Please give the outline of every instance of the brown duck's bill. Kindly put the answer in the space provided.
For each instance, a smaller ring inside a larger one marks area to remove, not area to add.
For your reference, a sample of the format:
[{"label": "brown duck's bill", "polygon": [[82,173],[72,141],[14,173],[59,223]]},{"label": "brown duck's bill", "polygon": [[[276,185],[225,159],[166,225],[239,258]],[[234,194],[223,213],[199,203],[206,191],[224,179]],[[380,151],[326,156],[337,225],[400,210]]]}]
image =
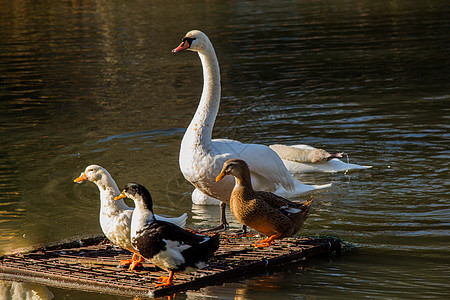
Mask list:
[{"label": "brown duck's bill", "polygon": [[114,200],[119,200],[127,197],[122,193],[121,194],[115,197]]},{"label": "brown duck's bill", "polygon": [[183,41],[178,47],[172,50],[172,53],[177,53],[182,51],[190,47],[190,46],[188,41]]},{"label": "brown duck's bill", "polygon": [[226,174],[222,172],[216,177],[215,181],[217,182],[224,178],[227,174]]},{"label": "brown duck's bill", "polygon": [[80,176],[75,179],[74,178],[74,182],[78,182],[77,183],[88,179],[85,173],[83,172]]}]

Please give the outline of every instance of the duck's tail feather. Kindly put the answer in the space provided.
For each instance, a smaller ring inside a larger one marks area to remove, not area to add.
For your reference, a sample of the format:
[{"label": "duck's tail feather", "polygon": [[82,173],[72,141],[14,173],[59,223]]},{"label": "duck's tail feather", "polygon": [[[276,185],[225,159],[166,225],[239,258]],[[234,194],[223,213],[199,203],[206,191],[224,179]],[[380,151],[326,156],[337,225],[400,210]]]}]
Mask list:
[{"label": "duck's tail feather", "polygon": [[198,244],[183,251],[182,253],[185,259],[185,265],[188,267],[192,267],[200,269],[205,267],[207,265],[207,261],[212,257],[214,253],[218,250],[220,242],[218,233],[212,237],[204,236],[206,238]]},{"label": "duck's tail feather", "polygon": [[155,214],[155,219],[162,221],[168,222],[176,225],[182,228],[184,228],[185,227],[188,216],[187,213],[183,213],[181,216],[177,217],[165,217],[158,215]]},{"label": "duck's tail feather", "polygon": [[308,216],[312,202],[313,202],[313,198],[312,195],[309,199],[303,202],[301,207],[301,211],[295,214],[290,217],[294,224],[295,229],[295,233],[294,234],[299,231],[303,224],[306,220]]}]

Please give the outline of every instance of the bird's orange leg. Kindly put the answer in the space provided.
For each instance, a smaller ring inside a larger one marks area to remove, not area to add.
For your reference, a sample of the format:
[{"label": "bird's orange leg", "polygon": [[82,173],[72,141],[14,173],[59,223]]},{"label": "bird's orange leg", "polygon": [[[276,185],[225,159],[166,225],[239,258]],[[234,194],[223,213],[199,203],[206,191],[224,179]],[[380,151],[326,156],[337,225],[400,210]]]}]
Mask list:
[{"label": "bird's orange leg", "polygon": [[121,260],[119,265],[127,265],[125,266],[132,264],[134,260],[135,261],[137,260],[137,256],[139,256],[135,253],[134,253],[132,258],[127,260]]},{"label": "bird's orange leg", "polygon": [[[129,271],[133,271],[137,266],[141,264],[142,261],[144,261],[144,258],[142,256],[138,256],[140,257],[136,260],[133,260],[130,265],[129,267]],[[133,258],[135,258],[134,254],[133,256]],[[135,254],[137,257],[138,255]]]},{"label": "bird's orange leg", "polygon": [[254,246],[258,248],[261,248],[270,246],[275,239],[280,238],[282,234],[280,233],[279,233],[266,238],[266,239],[260,241],[254,242],[256,243],[251,246]]},{"label": "bird's orange leg", "polygon": [[171,270],[168,277],[163,276],[159,277],[158,282],[162,282],[160,283],[155,283],[155,286],[158,287],[165,286],[169,286],[174,285],[173,280],[175,278],[173,270],[172,272]]}]

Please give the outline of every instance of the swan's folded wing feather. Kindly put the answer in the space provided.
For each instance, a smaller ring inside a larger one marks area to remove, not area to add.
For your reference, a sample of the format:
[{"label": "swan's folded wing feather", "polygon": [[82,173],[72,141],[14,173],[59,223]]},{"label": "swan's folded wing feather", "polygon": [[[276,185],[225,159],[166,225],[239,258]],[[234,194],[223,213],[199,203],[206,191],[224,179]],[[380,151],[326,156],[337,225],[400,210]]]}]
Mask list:
[{"label": "swan's folded wing feather", "polygon": [[246,161],[251,172],[257,173],[275,183],[281,184],[287,191],[295,191],[295,186],[293,178],[278,155],[271,149],[265,145],[251,144],[243,144],[240,153],[240,159]]}]

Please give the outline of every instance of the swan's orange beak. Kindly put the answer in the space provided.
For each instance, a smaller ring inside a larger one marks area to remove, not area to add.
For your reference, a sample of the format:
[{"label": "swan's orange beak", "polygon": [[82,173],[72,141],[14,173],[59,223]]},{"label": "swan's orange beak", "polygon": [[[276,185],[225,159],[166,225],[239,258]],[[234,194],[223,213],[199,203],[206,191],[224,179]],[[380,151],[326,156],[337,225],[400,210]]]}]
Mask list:
[{"label": "swan's orange beak", "polygon": [[77,183],[88,179],[85,173],[83,172],[80,176],[75,179],[74,178],[74,182],[78,182]]},{"label": "swan's orange beak", "polygon": [[177,53],[189,48],[190,46],[189,41],[185,40],[178,46],[178,47],[172,50],[172,53]]},{"label": "swan's orange beak", "polygon": [[121,193],[121,194],[115,197],[114,200],[119,200],[127,197],[123,194],[125,193]]},{"label": "swan's orange beak", "polygon": [[215,181],[217,182],[224,178],[227,174],[223,172],[222,172],[216,177]]}]

